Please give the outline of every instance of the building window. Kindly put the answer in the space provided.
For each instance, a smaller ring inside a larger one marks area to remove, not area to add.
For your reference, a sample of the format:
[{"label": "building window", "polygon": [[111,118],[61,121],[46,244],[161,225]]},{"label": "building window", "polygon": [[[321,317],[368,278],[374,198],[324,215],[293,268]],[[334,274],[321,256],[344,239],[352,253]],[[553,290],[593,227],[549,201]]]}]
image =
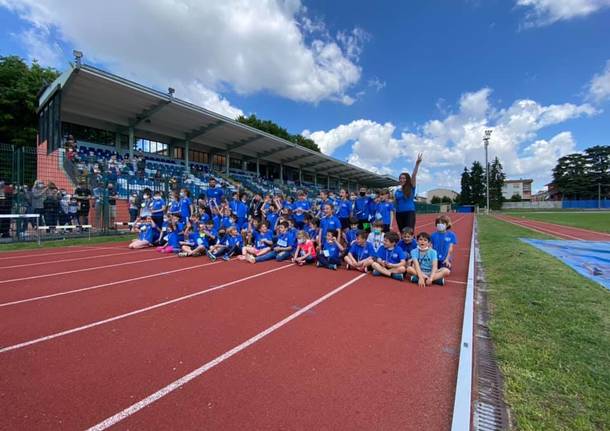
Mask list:
[{"label": "building window", "polygon": [[143,152],[166,156],[169,155],[168,149],[168,145],[157,141],[147,140],[149,139],[143,139],[139,138],[136,142],[136,149]]}]

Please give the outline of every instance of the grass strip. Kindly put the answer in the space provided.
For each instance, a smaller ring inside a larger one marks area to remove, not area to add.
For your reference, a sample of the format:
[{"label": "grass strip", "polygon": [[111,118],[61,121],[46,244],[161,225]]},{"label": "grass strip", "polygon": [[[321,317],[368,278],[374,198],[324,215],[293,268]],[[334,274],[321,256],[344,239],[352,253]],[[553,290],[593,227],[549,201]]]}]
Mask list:
[{"label": "grass strip", "polygon": [[63,239],[54,239],[42,241],[40,247],[37,242],[19,242],[0,244],[0,253],[5,252],[23,250],[52,248],[61,247],[81,245],[91,245],[107,243],[123,242],[127,242],[135,237],[135,235],[122,235],[100,236],[92,236],[91,239],[87,238]]}]

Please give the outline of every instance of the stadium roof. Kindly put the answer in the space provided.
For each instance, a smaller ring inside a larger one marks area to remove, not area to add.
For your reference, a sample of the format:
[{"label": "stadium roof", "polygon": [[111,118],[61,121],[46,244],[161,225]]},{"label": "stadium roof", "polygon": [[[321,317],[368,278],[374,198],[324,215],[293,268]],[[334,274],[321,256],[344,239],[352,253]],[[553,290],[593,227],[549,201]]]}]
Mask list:
[{"label": "stadium roof", "polygon": [[266,133],[201,107],[179,99],[168,93],[164,93],[88,65],[76,64],[62,74],[40,97],[39,106],[43,106],[50,97],[61,89],[61,121],[125,133],[133,126],[137,137],[166,142],[170,139],[173,143],[189,141],[190,149],[207,149],[220,154],[228,152],[288,166],[309,172],[364,184],[373,187],[385,187],[398,184],[394,178],[383,176]]}]

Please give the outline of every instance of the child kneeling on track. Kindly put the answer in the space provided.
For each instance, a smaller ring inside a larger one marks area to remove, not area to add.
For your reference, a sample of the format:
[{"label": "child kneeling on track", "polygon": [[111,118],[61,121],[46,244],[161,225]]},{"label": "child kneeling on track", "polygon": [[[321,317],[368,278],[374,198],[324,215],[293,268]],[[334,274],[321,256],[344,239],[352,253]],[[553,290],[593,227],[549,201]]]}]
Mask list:
[{"label": "child kneeling on track", "polygon": [[397,244],[400,238],[398,234],[392,231],[385,234],[384,239],[384,245],[378,250],[376,262],[372,263],[373,275],[377,276],[382,275],[387,276],[400,281],[404,280],[404,274],[406,271],[406,257],[401,248],[397,247]]},{"label": "child kneeling on track", "polygon": [[136,231],[138,234],[138,238],[133,240],[129,245],[129,249],[140,249],[150,247],[158,240],[160,231],[156,224],[154,222],[151,217],[147,217],[144,221],[138,220],[136,223]]},{"label": "child kneeling on track", "polygon": [[297,247],[292,261],[300,266],[307,264],[313,263],[316,259],[316,250],[314,242],[310,239],[308,233],[304,231],[299,231],[297,235]]},{"label": "child kneeling on track", "polygon": [[277,224],[278,234],[274,251],[276,255],[276,260],[279,262],[291,258],[292,254],[294,250],[294,246],[296,239],[293,232],[289,230],[289,223],[286,221],[282,221]]},{"label": "child kneeling on track", "polygon": [[368,233],[363,230],[359,230],[354,241],[349,248],[348,252],[344,259],[346,263],[346,269],[355,269],[362,272],[367,272],[369,268],[374,261],[376,254],[371,244],[367,240]]},{"label": "child kneeling on track", "polygon": [[337,230],[332,229],[327,231],[326,235],[326,239],[321,247],[321,251],[317,258],[317,266],[327,268],[333,270],[337,270],[337,267],[341,265],[341,260],[340,255],[344,248],[337,240],[338,233]]},{"label": "child kneeling on track", "polygon": [[231,257],[240,253],[243,244],[241,234],[238,230],[237,226],[233,225],[228,227],[225,236],[216,244],[210,247],[206,255],[214,262],[218,257],[222,257],[222,260],[229,261]]},{"label": "child kneeling on track", "polygon": [[429,286],[433,283],[443,286],[445,283],[443,278],[451,272],[446,268],[438,268],[438,256],[436,251],[430,246],[430,235],[425,232],[420,232],[417,237],[418,247],[411,252],[412,266],[407,268],[407,272],[411,277],[411,282],[418,283],[420,287],[424,287]]},{"label": "child kneeling on track", "polygon": [[253,232],[253,246],[244,246],[242,249],[242,255],[238,257],[241,260],[246,260],[251,263],[255,263],[270,260],[275,258],[275,254],[272,249],[273,245],[273,233],[269,230],[269,226],[267,222],[261,222],[259,225],[259,230]]},{"label": "child kneeling on track", "polygon": [[166,227],[166,235],[165,233],[166,244],[162,246],[157,247],[157,251],[161,253],[177,253],[181,250],[180,241],[180,237],[181,233],[179,230],[178,224],[173,221],[168,223]]},{"label": "child kneeling on track", "polygon": [[438,258],[439,266],[443,268],[451,269],[451,263],[454,251],[454,247],[457,243],[457,238],[454,232],[450,230],[451,228],[451,221],[448,215],[442,215],[435,220],[437,231],[431,235],[431,247],[437,252]]}]

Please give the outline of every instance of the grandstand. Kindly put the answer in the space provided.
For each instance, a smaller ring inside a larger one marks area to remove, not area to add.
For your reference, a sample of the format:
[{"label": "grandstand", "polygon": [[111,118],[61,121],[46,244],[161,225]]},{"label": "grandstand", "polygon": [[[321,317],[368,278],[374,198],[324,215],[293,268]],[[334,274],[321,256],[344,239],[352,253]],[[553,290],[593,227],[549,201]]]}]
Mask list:
[{"label": "grandstand", "polygon": [[[292,194],[298,188],[306,188],[312,195],[321,189],[337,189],[341,186],[353,191],[362,186],[377,188],[395,185],[396,180],[388,176],[383,176],[314,151],[253,128],[175,97],[172,89],[164,93],[88,65],[77,63],[46,88],[39,99],[39,122],[38,179],[54,182],[69,191],[74,189],[80,175],[95,171],[97,163],[111,168],[104,170],[105,179],[116,182],[121,199],[130,191],[167,183],[172,178],[195,193],[205,189],[212,175],[226,188],[234,190],[239,186],[260,193],[279,191]],[[69,156],[64,144],[65,137],[71,130],[84,128],[100,132],[105,138],[103,142],[85,142],[75,133],[77,141],[75,157]],[[144,169],[137,167],[143,159]]]}]

